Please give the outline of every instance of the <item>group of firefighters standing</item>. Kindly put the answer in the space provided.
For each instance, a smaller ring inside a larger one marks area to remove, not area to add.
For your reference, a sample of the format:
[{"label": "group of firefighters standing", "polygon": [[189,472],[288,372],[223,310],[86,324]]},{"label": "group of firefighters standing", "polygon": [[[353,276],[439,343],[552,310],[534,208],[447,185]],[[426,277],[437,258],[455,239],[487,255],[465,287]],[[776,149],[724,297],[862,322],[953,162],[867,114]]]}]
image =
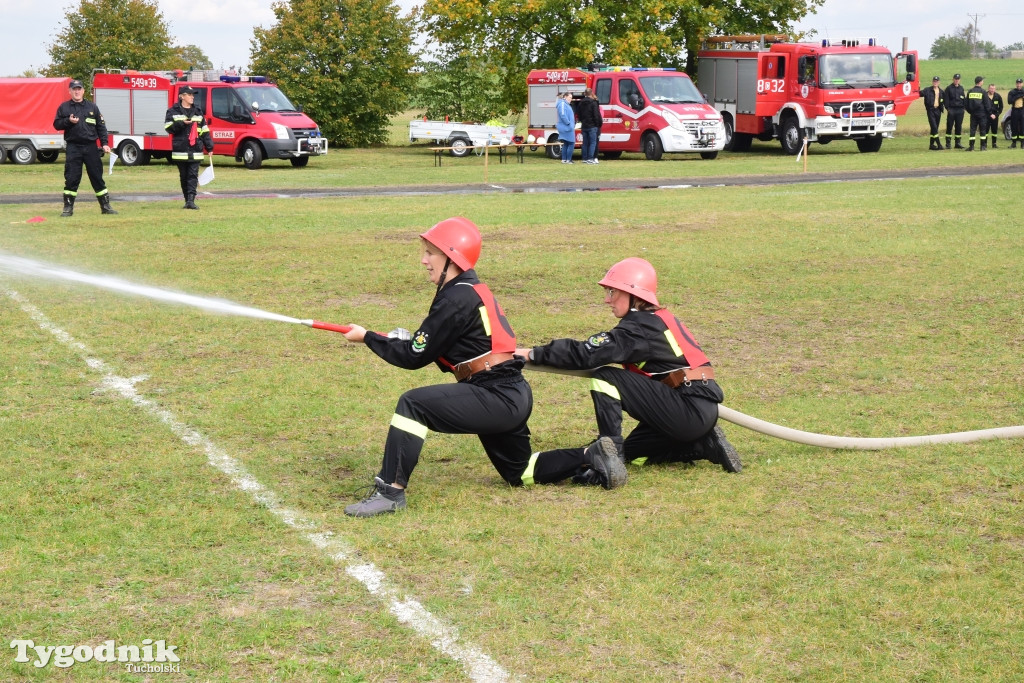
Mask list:
[{"label": "group of firefighters standing", "polygon": [[[111,153],[108,132],[102,115],[97,105],[84,97],[84,84],[78,80],[72,80],[69,85],[70,99],[59,106],[55,116],[54,129],[63,131],[66,150],[65,155],[63,203],[62,217],[72,217],[84,166],[101,208],[102,214],[117,214],[110,204],[109,194],[102,175],[101,153]],[[165,117],[165,128],[172,138],[171,160],[178,165],[182,193],[185,200],[184,209],[198,209],[195,200],[198,183],[198,169],[204,153],[212,153],[213,143],[203,110],[194,106],[195,89],[185,86],[179,92],[179,102],[167,110]]]},{"label": "group of firefighters standing", "polygon": [[[961,74],[954,74],[952,83],[945,88],[941,88],[939,75],[932,78],[932,86],[923,88],[918,92],[924,103],[930,129],[929,150],[942,150],[939,131],[942,114],[946,112],[945,149],[957,148],[974,151],[976,142],[980,142],[980,150],[986,150],[989,139],[993,149],[997,148],[997,139],[1000,132],[1000,117],[1004,109],[1003,97],[996,91],[996,84],[984,85],[984,77],[976,76],[974,87],[966,91],[960,83]],[[1024,147],[1024,79],[1018,78],[1014,89],[1007,94],[1006,106],[1010,106],[1011,148]],[[962,143],[962,131],[965,112],[969,117],[969,135],[967,148]]]}]

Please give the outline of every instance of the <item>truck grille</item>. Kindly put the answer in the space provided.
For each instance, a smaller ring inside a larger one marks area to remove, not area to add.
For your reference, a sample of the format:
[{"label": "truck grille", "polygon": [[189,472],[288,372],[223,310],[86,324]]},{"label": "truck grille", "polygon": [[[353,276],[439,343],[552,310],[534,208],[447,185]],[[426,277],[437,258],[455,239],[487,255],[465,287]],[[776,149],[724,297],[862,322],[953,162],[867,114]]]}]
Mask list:
[{"label": "truck grille", "polygon": [[841,102],[825,102],[826,106],[831,107],[834,112],[833,118],[841,118],[880,117],[884,115],[887,107],[894,104],[893,100],[885,101],[868,101]]}]

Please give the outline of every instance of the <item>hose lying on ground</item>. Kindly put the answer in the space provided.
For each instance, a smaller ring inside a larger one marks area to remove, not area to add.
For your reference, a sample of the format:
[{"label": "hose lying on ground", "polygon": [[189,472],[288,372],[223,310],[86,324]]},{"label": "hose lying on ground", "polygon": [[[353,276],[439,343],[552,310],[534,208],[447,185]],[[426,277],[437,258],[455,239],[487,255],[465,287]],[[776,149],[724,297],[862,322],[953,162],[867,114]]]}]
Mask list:
[{"label": "hose lying on ground", "polygon": [[[774,424],[744,414],[719,404],[719,417],[732,423],[766,435],[802,444],[827,448],[842,449],[875,450],[947,443],[966,443],[985,440],[1024,438],[1024,425],[963,432],[905,437],[870,438],[834,436],[802,431]],[[537,365],[528,361],[525,367],[530,370],[577,376],[590,377],[590,370],[573,371]]]}]

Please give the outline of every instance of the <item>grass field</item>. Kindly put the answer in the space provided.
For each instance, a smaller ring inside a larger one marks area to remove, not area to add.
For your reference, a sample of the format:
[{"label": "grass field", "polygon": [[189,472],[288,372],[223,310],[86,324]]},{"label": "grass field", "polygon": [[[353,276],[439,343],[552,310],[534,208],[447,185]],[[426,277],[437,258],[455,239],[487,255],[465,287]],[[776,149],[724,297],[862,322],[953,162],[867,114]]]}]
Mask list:
[{"label": "grass field", "polygon": [[[736,476],[707,464],[632,469],[629,485],[613,492],[567,485],[511,490],[500,481],[473,437],[431,435],[410,486],[408,511],[385,519],[352,520],[342,510],[376,472],[395,399],[407,388],[447,380],[434,370],[401,372],[334,334],[285,323],[215,315],[79,286],[0,275],[0,448],[7,465],[0,486],[0,634],[40,645],[136,645],[164,639],[182,658],[178,673],[134,673],[121,664],[90,661],[63,668],[15,661],[16,649],[0,654],[0,680],[441,681],[514,679],[564,681],[709,680],[1012,681],[1021,679],[1024,470],[1017,441],[866,452],[829,451],[780,441],[724,424],[746,467]],[[54,192],[50,204],[0,205],[0,251],[307,319],[362,323],[375,330],[417,326],[432,294],[418,261],[416,234],[440,218],[462,213],[479,223],[486,239],[479,271],[499,297],[523,345],[596,332],[613,324],[595,281],[619,258],[639,254],[658,266],[661,299],[687,323],[716,364],[730,407],[778,424],[831,434],[871,436],[913,435],[1024,424],[1021,309],[1024,250],[1017,220],[1022,174],[792,186],[585,193],[308,199],[201,199],[202,212],[182,212],[179,201],[116,202],[116,192],[174,190],[173,167],[116,169],[109,183],[120,215],[104,217],[86,200],[73,219],[58,219],[61,166],[0,167],[0,192]],[[480,159],[454,160],[437,170],[424,149],[336,150],[302,170],[273,164],[258,172],[223,167],[214,189],[480,182]],[[607,178],[799,173],[801,167],[774,145],[759,154],[566,167],[541,161],[490,168],[493,182],[550,180],[590,170]],[[531,423],[536,449],[582,444],[593,437],[593,420],[584,382],[567,376],[531,375],[536,404]],[[814,150],[809,170],[1020,164],[1014,153],[928,154],[921,139],[902,135],[868,156],[841,142]],[[440,636],[405,616],[415,602],[457,636]],[[497,673],[471,665],[480,654],[497,664]],[[371,565],[391,588],[373,589]]]}]

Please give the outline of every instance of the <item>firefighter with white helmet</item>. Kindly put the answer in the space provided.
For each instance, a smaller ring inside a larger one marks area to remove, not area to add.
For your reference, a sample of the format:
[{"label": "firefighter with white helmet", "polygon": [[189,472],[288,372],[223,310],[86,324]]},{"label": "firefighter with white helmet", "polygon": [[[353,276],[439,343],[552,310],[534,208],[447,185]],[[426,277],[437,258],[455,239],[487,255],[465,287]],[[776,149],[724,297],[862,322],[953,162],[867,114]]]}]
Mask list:
[{"label": "firefighter with white helmet", "polygon": [[[502,309],[488,287],[479,281],[474,268],[481,252],[481,237],[475,223],[460,216],[441,221],[421,235],[424,252],[420,262],[437,289],[429,312],[414,334],[400,328],[384,335],[353,325],[345,337],[350,341],[363,343],[389,364],[413,370],[435,363],[442,371],[454,373],[457,383],[422,387],[403,393],[390,423],[381,468],[368,498],[345,509],[347,515],[366,517],[393,512],[406,507],[405,491],[428,432],[477,434],[492,464],[506,482],[514,486],[555,481],[572,475],[579,464],[539,464],[530,452],[530,433],[526,422],[532,410],[532,392],[521,372],[525,359],[514,357],[515,335]],[[605,463],[588,461],[588,466],[604,472]]]},{"label": "firefighter with white helmet", "polygon": [[[517,350],[536,364],[574,370],[593,369],[590,390],[596,416],[599,438],[589,449],[610,450],[625,461],[637,465],[706,459],[730,472],[742,471],[741,460],[717,424],[718,406],[724,399],[710,362],[688,329],[661,305],[657,297],[657,273],[651,264],[642,258],[628,258],[613,265],[599,283],[606,291],[605,300],[620,323],[608,331],[597,333],[584,340],[562,339],[529,349]],[[624,441],[622,434],[622,410],[640,422]],[[581,453],[580,448],[542,453],[541,458],[556,454]],[[592,472],[585,472],[580,480],[601,480]],[[623,368],[609,367],[611,363],[623,364]]]}]

